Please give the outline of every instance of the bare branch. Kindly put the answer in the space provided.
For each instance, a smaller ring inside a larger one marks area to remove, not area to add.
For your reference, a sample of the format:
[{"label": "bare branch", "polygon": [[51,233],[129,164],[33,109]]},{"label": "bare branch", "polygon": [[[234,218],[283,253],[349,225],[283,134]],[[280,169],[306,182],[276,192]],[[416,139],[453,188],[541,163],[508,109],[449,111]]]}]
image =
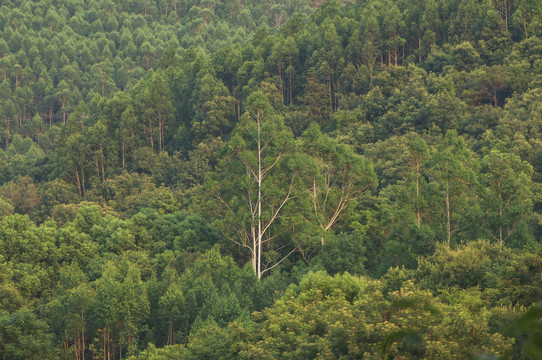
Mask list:
[{"label": "bare branch", "polygon": [[262,170],[261,175],[262,173],[262,178],[264,177],[266,173],[270,171],[279,161],[282,157],[283,154],[282,149],[281,151],[278,155],[273,164],[271,165],[267,168]]},{"label": "bare branch", "polygon": [[262,232],[265,233],[267,230],[275,220],[278,214],[283,207],[288,201],[292,199],[291,195],[292,191],[295,186],[294,182],[295,178],[295,175],[294,175],[291,182],[290,187],[286,196],[276,211],[275,211],[270,220],[263,230]]},{"label": "bare branch", "polygon": [[264,274],[266,272],[272,269],[277,266],[281,263],[293,253],[299,249],[299,246],[298,246],[291,251],[284,257],[279,261],[270,267],[263,270],[260,274],[260,276]]}]

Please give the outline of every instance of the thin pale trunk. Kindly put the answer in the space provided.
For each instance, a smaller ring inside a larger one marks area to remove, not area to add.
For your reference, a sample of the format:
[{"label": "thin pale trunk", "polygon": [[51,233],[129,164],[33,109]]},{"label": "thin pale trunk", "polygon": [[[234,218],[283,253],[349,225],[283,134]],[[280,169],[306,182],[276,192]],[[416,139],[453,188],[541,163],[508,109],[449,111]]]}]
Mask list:
[{"label": "thin pale trunk", "polygon": [[282,68],[279,64],[278,68],[279,76],[279,81],[281,96],[281,100],[284,105],[284,91],[283,87],[282,72]]},{"label": "thin pale trunk", "polygon": [[105,182],[105,170],[104,157],[103,144],[100,144],[101,158],[101,162],[102,178],[102,182]]},{"label": "thin pale trunk", "polygon": [[[339,108],[339,104],[340,98],[341,97],[337,96],[335,98],[335,110],[338,110]],[[339,89],[340,87],[340,81],[338,81],[335,85],[334,89]]]},{"label": "thin pale trunk", "polygon": [[168,345],[172,345],[174,344],[173,335],[173,324],[171,320],[169,324],[168,335]]},{"label": "thin pale trunk", "polygon": [[81,311],[81,316],[82,324],[81,331],[82,349],[82,360],[85,360],[85,343],[84,326],[84,310]]},{"label": "thin pale trunk", "polygon": [[6,148],[9,144],[9,139],[8,135],[10,130],[10,117],[8,117],[7,120],[6,129],[8,134],[6,134]]},{"label": "thin pale trunk", "polygon": [[[498,184],[499,192],[499,215],[502,220],[503,211],[502,198],[501,186],[501,182],[499,180]],[[503,244],[502,225],[500,225],[499,228],[499,244],[502,249]]]},{"label": "thin pale trunk", "polygon": [[293,69],[292,66],[292,62],[290,58],[289,63],[290,68],[289,79],[289,103],[291,106],[292,102],[292,73]]},{"label": "thin pale trunk", "polygon": [[328,84],[329,96],[330,108],[332,114],[333,112],[333,107],[332,90],[331,75],[329,72],[328,77]]},{"label": "thin pale trunk", "polygon": [[525,36],[526,40],[528,37],[528,33],[526,25],[526,13],[525,9],[522,10],[523,18],[523,24]]},{"label": "thin pale trunk", "polygon": [[420,228],[421,224],[421,218],[419,204],[419,187],[420,169],[420,165],[419,160],[416,160],[416,200],[417,220],[417,227]]},{"label": "thin pale trunk", "polygon": [[255,222],[256,224],[256,213],[254,209],[252,207],[252,201],[250,198],[250,193],[249,196],[250,207],[251,217],[251,229],[250,227],[251,234],[250,232],[252,242],[251,247],[252,245],[251,252],[251,259],[253,267],[254,273],[256,274],[258,273],[257,268],[257,240],[256,227]]},{"label": "thin pale trunk", "polygon": [[395,32],[394,37],[395,42],[394,55],[394,62],[396,68],[398,64],[398,60],[397,45],[397,35]]},{"label": "thin pale trunk", "polygon": [[261,197],[262,175],[261,148],[261,138],[260,140],[261,132],[261,127],[260,116],[258,113],[258,138],[257,140],[258,146],[258,204],[258,260],[257,258],[258,265],[257,273],[260,280],[261,278],[261,266],[262,244],[262,239],[261,206]]},{"label": "thin pale trunk", "polygon": [[159,115],[159,151],[162,151],[162,116],[160,112],[159,111],[158,117]]},{"label": "thin pale trunk", "polygon": [[100,171],[99,160],[98,155],[96,149],[95,150],[95,166],[97,174],[97,178],[99,179],[100,177]]},{"label": "thin pale trunk", "polygon": [[86,192],[85,181],[84,169],[81,165],[81,175],[82,179],[81,177],[82,193],[84,197]]},{"label": "thin pale trunk", "polygon": [[122,145],[122,166],[124,169],[125,165],[125,143],[123,140]]},{"label": "thin pale trunk", "polygon": [[76,180],[77,186],[79,193],[79,194],[81,198],[83,194],[82,193],[81,185],[78,170],[76,165],[75,170]]},{"label": "thin pale trunk", "polygon": [[419,59],[419,63],[421,63],[422,59],[421,48],[421,38],[419,38],[418,41],[418,45],[419,57],[418,55]]},{"label": "thin pale trunk", "polygon": [[73,335],[75,336],[73,337],[74,349],[74,358],[75,360],[79,360],[80,349],[80,345],[78,340],[78,336]]},{"label": "thin pale trunk", "polygon": [[388,49],[388,66],[391,66],[391,49]]},{"label": "thin pale trunk", "polygon": [[252,208],[251,209],[251,237],[252,241],[251,258],[252,263],[254,272],[256,274],[258,273],[257,262],[257,237],[255,223],[255,216],[256,214]]},{"label": "thin pale trunk", "polygon": [[446,206],[447,229],[447,244],[448,248],[450,246],[451,238],[451,225],[450,212],[449,195],[449,191],[448,186],[447,184],[445,196]]},{"label": "thin pale trunk", "polygon": [[151,145],[151,149],[154,150],[153,142],[152,125],[152,121],[150,116],[148,117],[149,123],[150,139]]},{"label": "thin pale trunk", "polygon": [[505,28],[508,33],[508,19],[509,5],[507,0],[504,0],[504,6],[505,24]]},{"label": "thin pale trunk", "polygon": [[317,209],[317,197],[316,186],[316,182],[314,178],[313,183],[313,203],[315,215],[317,215],[318,214]]},{"label": "thin pale trunk", "polygon": [[[256,234],[253,235],[253,240],[252,257],[251,262],[252,260],[253,269],[256,275],[257,273],[258,275],[258,270],[257,251],[257,241]],[[255,232],[255,230],[252,231]]]}]

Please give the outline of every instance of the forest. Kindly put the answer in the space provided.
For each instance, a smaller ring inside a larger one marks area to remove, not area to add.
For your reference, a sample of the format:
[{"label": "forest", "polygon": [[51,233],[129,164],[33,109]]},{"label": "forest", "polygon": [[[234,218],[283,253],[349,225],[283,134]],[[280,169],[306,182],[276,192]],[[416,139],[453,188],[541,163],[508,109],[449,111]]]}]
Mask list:
[{"label": "forest", "polygon": [[109,360],[286,359],[542,359],[542,0],[37,0],[1,0],[0,5],[0,360],[99,359]]}]

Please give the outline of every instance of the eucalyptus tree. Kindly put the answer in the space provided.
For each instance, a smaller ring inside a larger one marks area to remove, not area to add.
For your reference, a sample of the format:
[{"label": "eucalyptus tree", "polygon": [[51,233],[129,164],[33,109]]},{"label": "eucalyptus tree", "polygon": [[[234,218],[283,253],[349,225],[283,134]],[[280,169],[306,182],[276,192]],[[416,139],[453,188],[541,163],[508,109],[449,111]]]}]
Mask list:
[{"label": "eucalyptus tree", "polygon": [[[255,92],[247,100],[247,110],[234,130],[231,138],[226,147],[224,156],[219,162],[217,171],[209,176],[207,183],[210,210],[216,217],[215,226],[231,241],[249,253],[253,269],[258,278],[279,264],[299,248],[299,244],[292,243],[287,234],[295,230],[297,225],[295,221],[296,208],[303,204],[302,183],[307,161],[297,150],[293,135],[285,126],[282,119],[275,113],[268,100],[261,92]],[[268,254],[264,253],[267,248]]]}]

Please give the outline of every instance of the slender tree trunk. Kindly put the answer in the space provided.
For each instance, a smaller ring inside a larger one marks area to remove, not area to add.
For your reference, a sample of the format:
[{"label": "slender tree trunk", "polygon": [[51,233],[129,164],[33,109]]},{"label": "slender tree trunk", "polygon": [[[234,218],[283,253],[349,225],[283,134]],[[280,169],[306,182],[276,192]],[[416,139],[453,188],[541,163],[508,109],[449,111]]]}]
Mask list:
[{"label": "slender tree trunk", "polygon": [[9,144],[9,136],[8,136],[10,129],[10,117],[7,117],[7,121],[6,128],[8,134],[6,134],[6,148]]},{"label": "slender tree trunk", "polygon": [[528,33],[526,25],[526,11],[524,8],[522,11],[523,24],[525,36],[526,40],[528,37]]},{"label": "slender tree trunk", "polygon": [[419,63],[421,63],[422,59],[421,46],[421,39],[419,36],[418,43],[418,49],[419,53],[418,55],[419,59]]},{"label": "slender tree trunk", "polygon": [[97,178],[99,179],[100,177],[100,172],[99,159],[96,148],[95,150],[95,166],[97,174]]},{"label": "slender tree trunk", "polygon": [[447,233],[447,244],[448,248],[450,246],[451,238],[451,226],[450,211],[449,196],[449,192],[448,183],[446,186],[446,190],[445,197],[446,207]]},{"label": "slender tree trunk", "polygon": [[84,310],[82,310],[81,313],[81,322],[82,320],[81,333],[82,351],[82,360],[85,360],[85,343],[84,324]]},{"label": "slender tree trunk", "polygon": [[505,28],[508,33],[508,18],[509,6],[509,2],[508,0],[504,0],[504,6],[505,24]]},{"label": "slender tree trunk", "polygon": [[105,170],[104,157],[103,144],[100,144],[101,158],[101,162],[102,178],[102,182],[105,182]]},{"label": "slender tree trunk", "polygon": [[152,121],[150,116],[148,116],[149,123],[150,139],[151,145],[151,149],[154,150],[153,140],[152,127]]},{"label": "slender tree trunk", "polygon": [[333,112],[333,104],[332,91],[331,74],[330,72],[328,75],[328,86],[329,96],[330,108],[332,114]]},{"label": "slender tree trunk", "polygon": [[[255,222],[256,224],[256,214],[252,208],[251,209],[251,230],[252,248],[252,252],[251,257],[253,268],[255,274],[258,274],[257,263],[257,242],[256,227]],[[250,199],[249,197],[249,201],[251,201]]]},{"label": "slender tree trunk", "polygon": [[293,70],[292,65],[292,61],[290,57],[289,64],[290,69],[289,78],[289,103],[291,106],[292,102],[292,74]]},{"label": "slender tree trunk", "polygon": [[104,329],[103,336],[103,352],[104,360],[107,360],[106,351],[106,333],[107,335],[106,330],[107,332],[106,328],[107,330],[106,326]]},{"label": "slender tree trunk", "polygon": [[388,66],[391,66],[391,49],[388,49]]},{"label": "slender tree trunk", "polygon": [[261,197],[262,175],[261,150],[261,127],[260,114],[258,114],[257,124],[258,128],[258,140],[257,138],[258,148],[258,200],[257,202],[258,206],[258,260],[257,258],[258,264],[258,270],[257,268],[258,279],[261,279],[261,266],[262,244],[262,240],[261,205]]},{"label": "slender tree trunk", "polygon": [[[499,216],[501,220],[502,218],[503,213],[502,196],[501,187],[501,183],[499,180],[498,184],[499,192]],[[502,249],[503,244],[502,225],[500,225],[499,228],[499,244]]]},{"label": "slender tree trunk", "polygon": [[[339,106],[340,96],[335,96],[335,110],[336,112],[339,108]],[[340,80],[334,84],[334,89],[339,89],[340,87]]]},{"label": "slender tree trunk", "polygon": [[168,334],[167,345],[172,345],[174,344],[173,335],[173,324],[171,320],[169,323]]},{"label": "slender tree trunk", "polygon": [[419,160],[416,160],[416,201],[417,221],[417,227],[420,228],[421,224],[421,217],[419,203],[419,188],[420,168],[420,164]]},{"label": "slender tree trunk", "polygon": [[255,229],[253,229],[253,234],[254,232],[253,238],[252,259],[252,263],[255,274],[258,274],[258,270],[257,263],[258,263],[257,258],[257,238],[255,233]]},{"label": "slender tree trunk", "polygon": [[78,170],[76,165],[75,169],[76,181],[76,182],[80,197],[82,197],[83,196],[81,186]]},{"label": "slender tree trunk", "polygon": [[135,140],[134,142],[135,137],[135,133],[133,128],[132,127],[131,132],[132,138],[131,136],[132,142],[131,150],[132,156],[135,150]]},{"label": "slender tree trunk", "polygon": [[394,37],[395,42],[394,55],[394,62],[396,68],[398,64],[398,60],[397,45],[397,35],[395,32]]},{"label": "slender tree trunk", "polygon": [[79,360],[80,350],[80,345],[79,341],[78,336],[74,335],[73,339],[74,345],[74,356],[75,360]]},{"label": "slender tree trunk", "polygon": [[161,112],[158,113],[159,119],[159,150],[161,153],[162,149],[162,116]]},{"label": "slender tree trunk", "polygon": [[125,143],[126,142],[122,141],[122,167],[125,168]]},{"label": "slender tree trunk", "polygon": [[284,91],[283,86],[282,73],[282,69],[281,65],[278,66],[279,78],[279,83],[281,95],[281,100],[284,105]]},{"label": "slender tree trunk", "polygon": [[82,195],[85,196],[86,190],[85,184],[85,180],[84,169],[82,165],[81,167],[81,173],[82,177],[81,181],[82,191]]}]

